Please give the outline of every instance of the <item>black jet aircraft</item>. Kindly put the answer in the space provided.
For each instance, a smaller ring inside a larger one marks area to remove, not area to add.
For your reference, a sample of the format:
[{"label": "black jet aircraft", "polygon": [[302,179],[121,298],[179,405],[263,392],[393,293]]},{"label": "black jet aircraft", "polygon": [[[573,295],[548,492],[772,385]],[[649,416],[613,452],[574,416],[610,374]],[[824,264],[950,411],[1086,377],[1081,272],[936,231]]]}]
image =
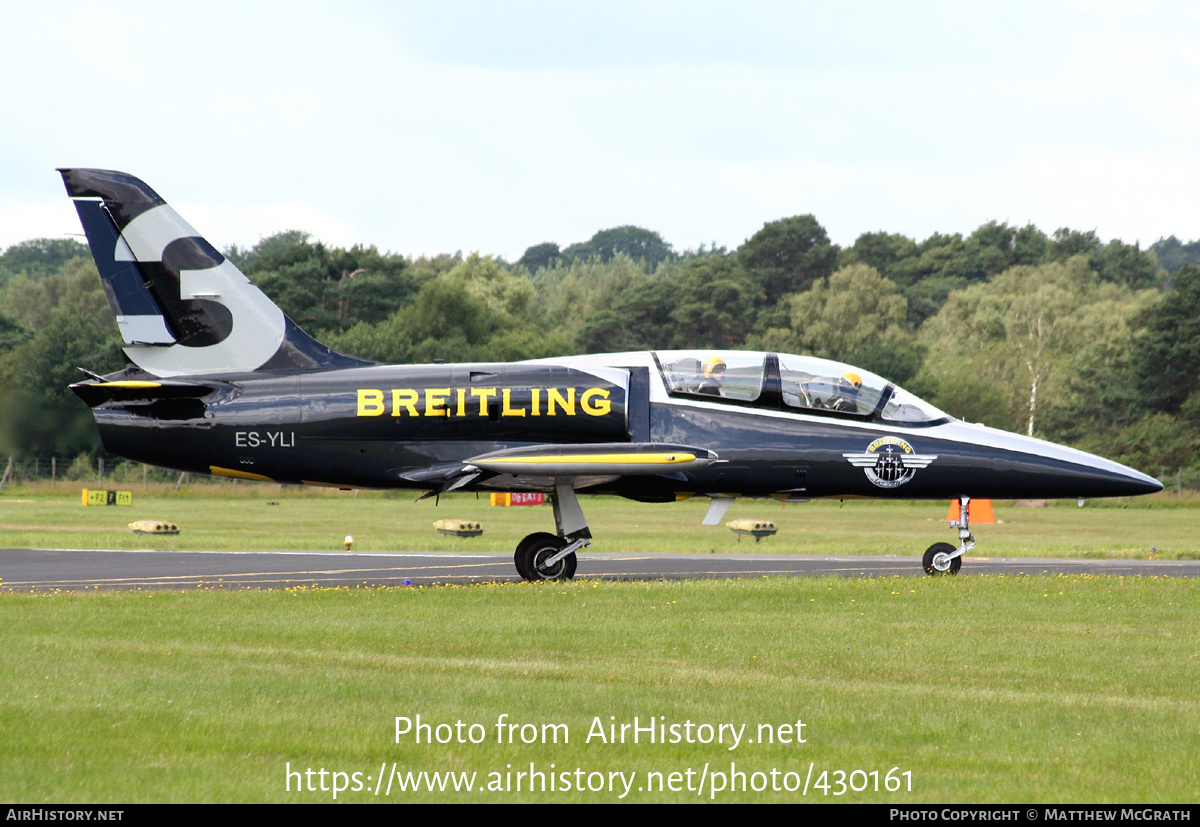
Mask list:
[{"label": "black jet aircraft", "polygon": [[190,472],[245,479],[354,488],[422,490],[426,497],[454,491],[529,491],[550,493],[557,533],[532,533],[515,548],[516,571],[527,580],[572,578],[578,551],[592,542],[577,493],[613,494],[644,502],[668,502],[697,495],[712,498],[703,524],[717,525],[735,497],[767,497],[785,501],[853,497],[960,500],[959,544],[935,543],[923,554],[928,574],[958,573],[964,553],[974,548],[967,507],[970,498],[1090,498],[1144,494],[1162,490],[1156,479],[1089,453],[955,419],[881,377],[838,362],[791,354],[710,350],[637,352],[483,364],[384,365],[336,352],[312,339],[142,181],[125,173],[92,169],[60,169],[68,194],[74,201],[131,362],[126,370],[75,384],[71,388],[93,411],[106,451],[129,459]]}]

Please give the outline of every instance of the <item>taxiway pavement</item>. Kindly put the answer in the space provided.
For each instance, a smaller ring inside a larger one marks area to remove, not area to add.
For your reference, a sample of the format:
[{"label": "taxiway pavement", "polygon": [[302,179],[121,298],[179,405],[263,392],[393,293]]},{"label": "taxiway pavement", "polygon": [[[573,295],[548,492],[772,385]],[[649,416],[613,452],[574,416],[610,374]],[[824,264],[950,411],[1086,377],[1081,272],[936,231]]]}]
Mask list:
[{"label": "taxiway pavement", "polygon": [[[507,581],[518,581],[511,554],[479,552],[443,553],[394,552],[183,552],[53,549],[0,549],[0,589],[17,591],[48,590],[246,588],[393,586]],[[744,578],[768,576],[925,577],[918,557],[895,557],[740,554],[645,554],[581,553],[576,579],[647,580],[667,579]],[[967,557],[960,576],[984,574],[1028,575],[1089,574],[1186,577],[1200,576],[1200,561],[988,558]]]}]

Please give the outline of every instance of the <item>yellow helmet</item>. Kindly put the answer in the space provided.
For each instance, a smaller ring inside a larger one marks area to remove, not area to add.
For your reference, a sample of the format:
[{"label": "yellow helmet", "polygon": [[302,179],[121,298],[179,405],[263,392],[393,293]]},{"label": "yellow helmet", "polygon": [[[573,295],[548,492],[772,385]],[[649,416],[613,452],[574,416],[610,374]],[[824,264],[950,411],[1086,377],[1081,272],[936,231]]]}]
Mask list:
[{"label": "yellow helmet", "polygon": [[726,362],[719,357],[709,357],[703,364],[702,369],[703,376],[706,378],[710,377],[713,372],[719,368],[723,370],[727,367]]},{"label": "yellow helmet", "polygon": [[853,386],[856,390],[861,388],[862,384],[862,379],[860,375],[854,372],[845,372],[841,378]]}]

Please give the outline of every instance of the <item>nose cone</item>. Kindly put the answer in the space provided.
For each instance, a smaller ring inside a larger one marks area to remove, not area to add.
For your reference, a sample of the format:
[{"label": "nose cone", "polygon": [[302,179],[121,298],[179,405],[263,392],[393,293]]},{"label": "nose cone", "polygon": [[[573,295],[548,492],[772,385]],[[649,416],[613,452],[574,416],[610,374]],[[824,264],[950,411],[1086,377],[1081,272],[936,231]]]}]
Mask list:
[{"label": "nose cone", "polygon": [[1078,452],[1091,461],[1086,463],[1078,463],[1058,471],[1063,477],[1063,487],[1076,489],[1080,492],[1069,496],[1092,497],[1134,496],[1156,493],[1163,489],[1162,483],[1156,479],[1126,466],[1083,452]]},{"label": "nose cone", "polygon": [[1131,474],[1135,474],[1138,479],[1132,482],[1139,489],[1134,492],[1132,496],[1137,496],[1141,493],[1157,493],[1163,490],[1163,484],[1154,478],[1128,467],[1127,471]]},{"label": "nose cone", "polygon": [[[1041,440],[968,423],[955,422],[944,426],[944,435],[957,442],[972,445],[992,471],[983,487],[994,492],[986,495],[979,491],[975,496],[991,496],[998,498],[1087,498],[1131,496],[1156,493],[1164,488],[1159,481],[1136,470],[1096,455]],[[972,486],[964,486],[964,490],[971,490]]]}]

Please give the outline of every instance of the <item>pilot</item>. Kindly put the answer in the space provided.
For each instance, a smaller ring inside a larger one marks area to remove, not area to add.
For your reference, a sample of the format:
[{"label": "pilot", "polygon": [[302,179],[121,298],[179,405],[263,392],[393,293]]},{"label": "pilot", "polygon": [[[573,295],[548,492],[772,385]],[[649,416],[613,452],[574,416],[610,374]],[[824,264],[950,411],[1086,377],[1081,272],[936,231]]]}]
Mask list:
[{"label": "pilot", "polygon": [[858,402],[859,392],[862,386],[862,379],[860,375],[849,370],[834,382],[834,394],[828,399],[826,407],[831,410],[859,413]]},{"label": "pilot", "polygon": [[721,387],[727,366],[725,361],[719,357],[714,356],[706,360],[702,366],[702,381],[697,389],[697,393],[716,396],[721,395]]}]

